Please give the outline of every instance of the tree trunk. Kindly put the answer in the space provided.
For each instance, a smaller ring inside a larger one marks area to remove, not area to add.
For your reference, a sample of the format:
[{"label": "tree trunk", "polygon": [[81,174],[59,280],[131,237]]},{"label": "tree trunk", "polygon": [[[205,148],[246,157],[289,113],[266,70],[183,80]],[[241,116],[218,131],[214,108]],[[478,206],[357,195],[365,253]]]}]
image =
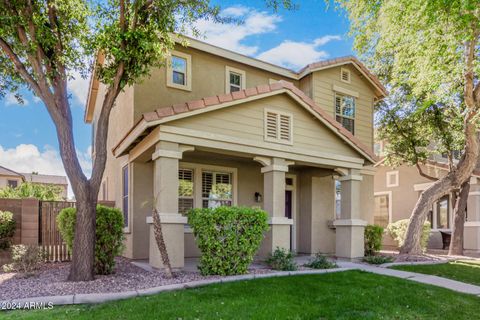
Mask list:
[{"label": "tree trunk", "polygon": [[462,186],[460,190],[459,194],[455,202],[454,213],[454,222],[451,240],[449,251],[448,255],[463,255],[463,249],[464,227],[465,219],[468,199],[470,188],[470,184],[468,179]]},{"label": "tree trunk", "polygon": [[81,194],[76,194],[77,199],[77,212],[76,217],[75,230],[80,230],[83,232],[75,232],[72,254],[72,259],[70,271],[68,278],[69,281],[89,281],[94,279],[95,242],[96,228],[96,205],[97,201],[96,197],[91,196],[90,188],[87,188],[86,192]]},{"label": "tree trunk", "polygon": [[162,226],[158,212],[154,207],[153,212],[154,232],[157,245],[160,252],[165,271],[168,278],[172,278],[174,277],[167,249],[166,244],[164,240]]},{"label": "tree trunk", "polygon": [[446,176],[435,182],[421,194],[417,202],[411,215],[404,243],[400,250],[400,254],[410,254],[417,255],[422,254],[421,241],[422,229],[427,217],[427,214],[434,202],[444,195],[449,193],[452,189],[459,188],[464,182],[468,180],[475,169],[479,152],[479,144],[476,126],[473,121],[467,119],[464,124],[465,142],[465,151],[456,168],[449,172]]}]

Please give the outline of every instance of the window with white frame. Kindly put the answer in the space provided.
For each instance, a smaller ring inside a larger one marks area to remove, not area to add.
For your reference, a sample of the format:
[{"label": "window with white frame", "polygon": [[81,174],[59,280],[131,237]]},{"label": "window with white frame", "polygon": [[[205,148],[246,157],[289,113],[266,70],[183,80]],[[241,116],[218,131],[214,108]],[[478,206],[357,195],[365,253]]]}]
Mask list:
[{"label": "window with white frame", "polygon": [[351,74],[349,70],[344,68],[341,68],[340,78],[342,82],[350,83],[351,81]]},{"label": "window with white frame", "polygon": [[447,195],[435,202],[432,209],[429,212],[427,219],[430,223],[432,229],[451,229],[451,208],[450,197]]},{"label": "window with white frame", "polygon": [[374,199],[374,224],[385,228],[389,225],[391,206],[391,194],[387,193],[383,193],[381,194],[375,194]]},{"label": "window with white frame", "polygon": [[397,171],[391,171],[386,173],[386,187],[398,187],[399,185],[399,172]]},{"label": "window with white frame", "polygon": [[184,215],[188,213],[188,211],[194,208],[194,169],[184,169],[180,168],[178,173],[179,183],[179,194],[178,207],[179,213]]},{"label": "window with white frame", "polygon": [[127,165],[122,168],[122,208],[124,220],[124,227],[128,227],[129,221],[129,174],[128,165]]},{"label": "window with white frame", "polygon": [[231,206],[233,199],[233,193],[232,174],[227,172],[202,171],[202,208],[215,208],[221,206]]},{"label": "window with white frame", "polygon": [[264,133],[266,141],[283,143],[288,144],[292,144],[292,139],[293,117],[291,114],[283,112],[265,109],[264,123],[265,131]]},{"label": "window with white frame", "polygon": [[345,94],[335,93],[335,110],[336,120],[345,128],[353,134],[355,134],[355,112],[356,114],[355,97],[346,95]]},{"label": "window with white frame", "polygon": [[244,70],[238,69],[228,66],[226,66],[226,93],[230,93],[235,92],[246,89],[246,73]]},{"label": "window with white frame", "polygon": [[341,219],[341,183],[339,180],[335,180],[335,219]]},{"label": "window with white frame", "polygon": [[174,88],[186,90],[190,91],[191,89],[192,78],[191,71],[192,70],[191,63],[191,56],[187,54],[181,52],[173,51],[169,62],[167,65],[167,86]]}]

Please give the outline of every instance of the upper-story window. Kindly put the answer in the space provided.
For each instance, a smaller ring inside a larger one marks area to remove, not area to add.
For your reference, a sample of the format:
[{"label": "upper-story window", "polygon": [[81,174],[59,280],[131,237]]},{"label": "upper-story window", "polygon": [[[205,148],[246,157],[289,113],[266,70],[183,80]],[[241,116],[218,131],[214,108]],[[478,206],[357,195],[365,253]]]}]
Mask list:
[{"label": "upper-story window", "polygon": [[169,62],[167,65],[167,86],[174,88],[186,90],[190,91],[191,89],[192,78],[191,65],[191,56],[187,54],[181,52],[173,51]]},{"label": "upper-story window", "polygon": [[355,129],[355,111],[356,113],[355,99],[353,96],[343,95],[345,94],[335,93],[335,110],[336,120],[341,123],[343,127],[344,127],[354,135]]},{"label": "upper-story window", "polygon": [[245,87],[246,81],[246,75],[245,71],[238,69],[232,67],[226,66],[226,93],[236,92],[237,91],[244,90],[246,86]]},{"label": "upper-story window", "polygon": [[275,110],[265,109],[264,121],[265,133],[265,141],[275,142],[280,143],[288,144],[292,144],[293,137],[292,133],[293,123],[293,117],[291,114]]}]

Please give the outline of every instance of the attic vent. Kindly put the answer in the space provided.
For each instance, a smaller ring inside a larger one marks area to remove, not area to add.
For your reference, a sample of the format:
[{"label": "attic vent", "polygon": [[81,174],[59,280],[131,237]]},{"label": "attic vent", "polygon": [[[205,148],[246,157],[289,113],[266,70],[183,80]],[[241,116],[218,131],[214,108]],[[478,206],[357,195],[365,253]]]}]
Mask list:
[{"label": "attic vent", "polygon": [[341,80],[344,82],[350,83],[351,79],[350,78],[350,71],[346,69],[342,68],[341,69]]},{"label": "attic vent", "polygon": [[265,139],[266,141],[282,143],[291,144],[292,142],[292,115],[287,113],[277,111],[265,110]]}]

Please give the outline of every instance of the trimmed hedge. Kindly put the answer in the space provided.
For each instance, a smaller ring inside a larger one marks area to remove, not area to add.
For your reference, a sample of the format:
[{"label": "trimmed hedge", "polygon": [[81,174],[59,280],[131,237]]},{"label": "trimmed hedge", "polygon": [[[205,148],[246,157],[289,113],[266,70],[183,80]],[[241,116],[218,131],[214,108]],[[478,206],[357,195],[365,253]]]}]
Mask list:
[{"label": "trimmed hedge", "polygon": [[223,206],[211,209],[193,209],[188,214],[188,221],[193,230],[197,244],[202,253],[200,260],[199,269],[202,275],[230,275],[243,274],[247,272],[249,266],[252,262],[255,254],[259,248],[265,233],[269,227],[267,222],[268,214],[261,209],[244,207],[232,207]]},{"label": "trimmed hedge", "polygon": [[[122,212],[119,209],[98,205],[96,211],[96,230],[95,253],[95,274],[104,275],[113,273],[115,265],[115,257],[121,254],[124,248],[123,243],[124,238],[123,229],[124,225]],[[66,208],[61,211],[57,218],[57,221],[61,235],[67,244],[69,250],[72,250],[75,230],[76,212],[76,208]]]},{"label": "trimmed hedge", "polygon": [[[409,219],[403,219],[390,224],[387,226],[387,230],[393,239],[397,242],[399,247],[403,246],[409,222]],[[426,251],[431,230],[431,226],[429,221],[425,221],[422,231],[421,240],[421,247],[424,252]]]},{"label": "trimmed hedge", "polygon": [[13,214],[11,212],[5,211],[0,211],[0,250],[5,250],[9,248],[11,244],[16,228],[16,222],[13,218]]},{"label": "trimmed hedge", "polygon": [[384,229],[381,227],[377,225],[367,225],[364,231],[364,242],[365,256],[372,256],[376,255],[377,252],[381,250],[382,244],[382,238]]}]

